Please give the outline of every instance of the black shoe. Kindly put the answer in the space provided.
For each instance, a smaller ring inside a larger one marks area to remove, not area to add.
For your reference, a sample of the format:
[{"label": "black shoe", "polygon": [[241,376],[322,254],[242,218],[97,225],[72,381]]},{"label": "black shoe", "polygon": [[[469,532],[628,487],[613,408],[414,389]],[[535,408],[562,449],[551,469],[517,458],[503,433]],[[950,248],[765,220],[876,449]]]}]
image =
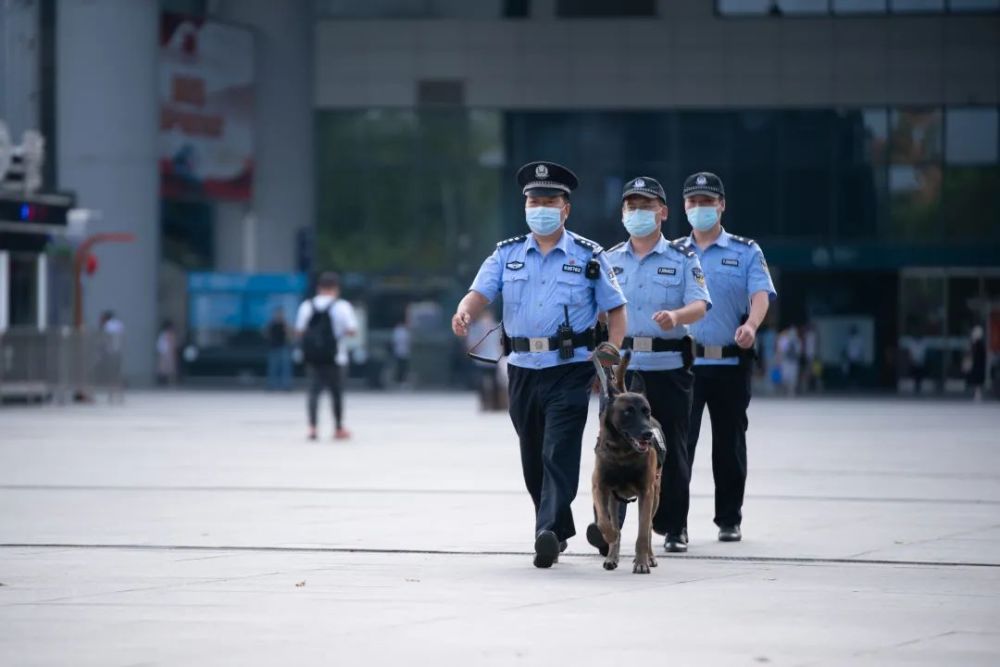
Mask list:
[{"label": "black shoe", "polygon": [[534,566],[540,568],[549,568],[557,561],[559,552],[559,541],[554,532],[545,530],[539,532],[536,538],[534,547],[535,549]]},{"label": "black shoe", "polygon": [[599,551],[600,555],[606,557],[609,552],[609,547],[596,523],[592,523],[587,526],[586,536],[588,543],[593,546]]},{"label": "black shoe", "polygon": [[738,542],[742,540],[741,529],[739,525],[733,526],[720,526],[718,540],[724,542]]},{"label": "black shoe", "polygon": [[686,528],[679,533],[667,533],[664,547],[667,552],[672,553],[687,553],[688,536]]}]

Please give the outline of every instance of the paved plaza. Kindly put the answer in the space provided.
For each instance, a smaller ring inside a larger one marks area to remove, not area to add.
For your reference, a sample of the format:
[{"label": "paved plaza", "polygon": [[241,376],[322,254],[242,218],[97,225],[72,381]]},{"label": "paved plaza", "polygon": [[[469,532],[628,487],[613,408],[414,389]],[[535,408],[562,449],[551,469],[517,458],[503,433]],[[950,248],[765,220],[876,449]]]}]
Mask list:
[{"label": "paved plaza", "polygon": [[[880,399],[754,400],[750,412],[750,472],[742,544],[721,544],[714,539],[708,418],[694,470],[689,554],[666,557],[658,540],[659,567],[648,576],[632,575],[630,566],[608,573],[582,537],[590,512],[589,480],[596,434],[596,402],[585,437],[581,491],[574,506],[579,534],[553,570],[536,570],[531,564],[533,517],[520,473],[516,441],[507,414],[480,414],[471,395],[442,393],[348,394],[348,423],[356,438],[346,443],[323,440],[305,441],[303,395],[244,392],[132,392],[122,406],[3,406],[0,415],[0,665],[418,665],[552,665],[631,664],[716,665],[1000,665],[1000,406]],[[635,531],[633,511],[626,526],[623,561],[631,561]]]}]

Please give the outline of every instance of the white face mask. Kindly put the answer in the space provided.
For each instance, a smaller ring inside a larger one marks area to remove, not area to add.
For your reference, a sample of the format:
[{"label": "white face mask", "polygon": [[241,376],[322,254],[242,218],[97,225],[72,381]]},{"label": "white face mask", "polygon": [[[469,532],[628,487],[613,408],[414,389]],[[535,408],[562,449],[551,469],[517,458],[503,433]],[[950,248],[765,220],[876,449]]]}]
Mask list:
[{"label": "white face mask", "polygon": [[626,211],[623,215],[623,223],[630,236],[642,238],[650,235],[655,232],[657,223],[656,218],[656,211],[652,210],[633,209]]},{"label": "white face mask", "polygon": [[562,225],[562,207],[526,207],[525,211],[526,221],[530,229],[535,233],[541,236],[547,236],[553,234]]},{"label": "white face mask", "polygon": [[694,229],[700,231],[707,231],[713,228],[717,223],[719,219],[718,211],[715,206],[696,206],[686,210],[686,214],[689,222]]}]

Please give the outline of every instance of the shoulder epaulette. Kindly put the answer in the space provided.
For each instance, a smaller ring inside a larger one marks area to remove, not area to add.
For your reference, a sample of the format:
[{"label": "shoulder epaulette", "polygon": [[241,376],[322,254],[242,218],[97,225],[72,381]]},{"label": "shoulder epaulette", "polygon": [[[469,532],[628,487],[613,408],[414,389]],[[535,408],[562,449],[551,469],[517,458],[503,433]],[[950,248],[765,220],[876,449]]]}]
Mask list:
[{"label": "shoulder epaulette", "polygon": [[755,244],[755,240],[744,237],[730,234],[730,238],[736,241],[744,244],[748,246],[751,246]]},{"label": "shoulder epaulette", "polygon": [[596,256],[603,252],[603,248],[599,244],[574,234],[570,234],[575,243],[591,251],[594,256]]},{"label": "shoulder epaulette", "polygon": [[695,254],[694,250],[686,244],[687,238],[683,236],[682,238],[669,243],[669,246],[675,250],[682,253],[687,257],[693,257]]},{"label": "shoulder epaulette", "polygon": [[624,246],[627,242],[628,241],[623,241],[606,250],[607,252],[611,252],[616,251]]},{"label": "shoulder epaulette", "polygon": [[527,239],[527,235],[521,235],[512,237],[502,241],[496,244],[496,247],[499,248],[518,243],[523,242]]}]

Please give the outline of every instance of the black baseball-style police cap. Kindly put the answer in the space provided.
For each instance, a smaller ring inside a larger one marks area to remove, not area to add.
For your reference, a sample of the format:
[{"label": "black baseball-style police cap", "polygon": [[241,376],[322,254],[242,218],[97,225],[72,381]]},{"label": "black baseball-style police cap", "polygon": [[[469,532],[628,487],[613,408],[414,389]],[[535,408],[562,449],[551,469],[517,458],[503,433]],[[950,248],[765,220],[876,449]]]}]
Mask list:
[{"label": "black baseball-style police cap", "polygon": [[665,204],[666,200],[665,192],[661,184],[657,180],[650,177],[641,176],[628,181],[623,188],[622,197],[623,202],[628,197],[632,195],[639,195],[651,199],[658,198]]},{"label": "black baseball-style police cap", "polygon": [[724,187],[720,178],[716,175],[710,172],[698,172],[686,178],[683,188],[683,197],[687,197],[697,195],[706,195],[721,198],[725,197]]},{"label": "black baseball-style police cap", "polygon": [[516,177],[518,183],[522,188],[522,193],[526,196],[548,197],[555,196],[568,196],[578,185],[578,180],[575,174],[567,168],[554,162],[541,161],[527,163],[518,170]]}]

